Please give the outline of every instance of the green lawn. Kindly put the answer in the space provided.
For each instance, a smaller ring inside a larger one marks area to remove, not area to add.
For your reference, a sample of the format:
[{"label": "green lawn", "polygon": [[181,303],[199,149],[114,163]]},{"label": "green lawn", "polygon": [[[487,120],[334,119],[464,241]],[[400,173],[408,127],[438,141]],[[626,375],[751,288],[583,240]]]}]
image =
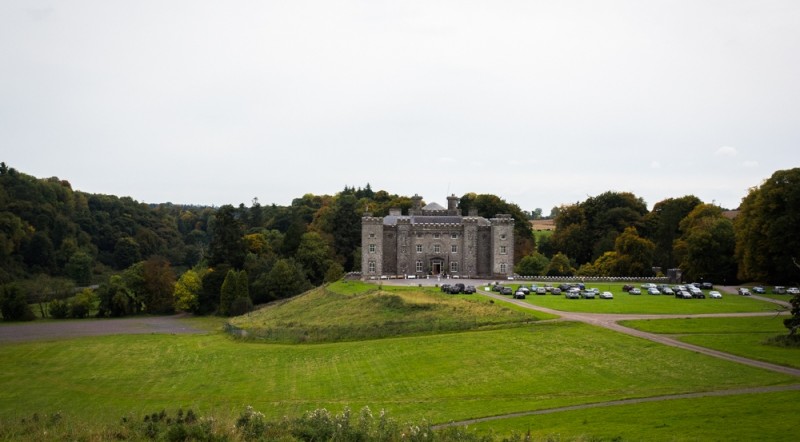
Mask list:
[{"label": "green lawn", "polygon": [[523,434],[529,431],[534,440],[602,440],[641,441],[797,441],[796,426],[796,405],[800,399],[800,391],[673,400],[651,403],[605,407],[493,421],[470,426],[482,432],[491,432],[497,435]]},{"label": "green lawn", "polygon": [[767,316],[765,317],[735,318],[699,318],[627,321],[621,321],[622,325],[653,333],[677,335],[678,339],[685,342],[771,363],[800,368],[800,348],[789,348],[773,346],[766,343],[767,339],[774,336],[788,333],[782,322],[784,317]]},{"label": "green lawn", "polygon": [[314,345],[286,345],[243,343],[221,334],[109,336],[0,346],[0,420],[59,411],[71,416],[91,416],[91,420],[111,422],[128,413],[144,414],[164,409],[191,408],[205,415],[232,416],[249,404],[273,419],[322,407],[337,411],[346,405],[356,410],[367,404],[374,410],[386,409],[399,420],[426,420],[438,422],[615,399],[686,392],[793,383],[798,379],[709,357],[577,323],[549,323],[509,329]]},{"label": "green lawn", "polygon": [[[631,295],[621,290],[622,284],[600,283],[602,284],[587,284],[587,287],[595,287],[602,291],[611,291],[614,296],[614,300],[590,299],[566,299],[564,295],[527,295],[526,302],[535,305],[563,311],[580,312],[631,314],[693,314],[773,311],[778,307],[771,303],[741,296],[724,294],[722,299],[677,299],[673,296],[661,295]],[[512,284],[511,286],[515,291],[519,284]]]}]

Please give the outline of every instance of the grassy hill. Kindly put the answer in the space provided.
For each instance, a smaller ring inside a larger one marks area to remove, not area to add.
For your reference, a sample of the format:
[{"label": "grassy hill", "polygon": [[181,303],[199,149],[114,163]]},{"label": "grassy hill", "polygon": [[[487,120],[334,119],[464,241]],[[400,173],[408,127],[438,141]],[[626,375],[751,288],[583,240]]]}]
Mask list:
[{"label": "grassy hill", "polygon": [[287,343],[303,343],[349,341],[399,336],[518,326],[536,321],[544,315],[500,305],[476,295],[456,296],[444,294],[435,288],[409,287],[383,287],[357,282],[339,282],[330,286],[317,288],[295,298],[272,304],[243,316],[231,319],[229,328],[250,339]]}]

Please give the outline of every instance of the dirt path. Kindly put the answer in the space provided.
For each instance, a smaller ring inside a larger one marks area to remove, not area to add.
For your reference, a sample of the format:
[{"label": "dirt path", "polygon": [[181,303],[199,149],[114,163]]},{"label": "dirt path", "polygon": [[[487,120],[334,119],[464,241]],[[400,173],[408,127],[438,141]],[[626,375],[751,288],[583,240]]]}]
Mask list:
[{"label": "dirt path", "polygon": [[562,407],[514,413],[467,420],[431,426],[434,429],[440,429],[445,427],[471,425],[478,423],[496,420],[554,413],[595,408],[663,401],[678,399],[689,399],[707,397],[714,397],[729,396],[747,394],[757,394],[788,391],[800,391],[800,384],[789,385],[747,388],[743,389],[690,393],[627,399]]},{"label": "dirt path", "polygon": [[189,317],[186,313],[171,316],[110,319],[75,320],[41,323],[34,322],[21,324],[0,325],[0,344],[42,340],[68,339],[77,337],[119,334],[193,334],[206,333],[206,331],[194,327],[181,319]]}]

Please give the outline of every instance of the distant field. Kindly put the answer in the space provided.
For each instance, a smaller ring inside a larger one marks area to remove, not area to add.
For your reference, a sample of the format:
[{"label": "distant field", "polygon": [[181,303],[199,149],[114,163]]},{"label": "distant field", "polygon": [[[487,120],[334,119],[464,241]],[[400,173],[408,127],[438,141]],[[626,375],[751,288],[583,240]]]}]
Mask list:
[{"label": "distant field", "polygon": [[800,368],[800,348],[786,348],[769,345],[765,342],[769,338],[787,333],[787,329],[782,325],[783,317],[766,316],[768,317],[738,318],[704,318],[670,319],[630,321],[621,321],[622,325],[654,333],[677,335],[678,339],[685,342],[771,363]]},{"label": "distant field", "polygon": [[[614,300],[590,299],[566,299],[564,295],[528,295],[526,301],[532,304],[562,311],[631,314],[690,314],[752,312],[775,311],[778,307],[774,304],[744,296],[724,294],[722,299],[677,299],[673,296],[661,295],[630,295],[622,290],[622,283],[589,283],[586,287],[595,287],[601,291],[611,291],[614,296]],[[520,284],[509,285],[515,290]],[[531,284],[525,283],[526,287]]]},{"label": "distant field", "polygon": [[339,411],[345,404],[356,410],[368,404],[373,410],[387,409],[397,419],[439,422],[615,399],[698,391],[794,383],[796,378],[708,357],[578,323],[548,323],[518,328],[329,344],[289,345],[243,343],[219,333],[207,335],[151,335],[111,336],[0,346],[0,420],[59,411],[68,415],[91,417],[93,422],[113,422],[128,413],[149,413],[163,409],[192,408],[204,415],[233,416],[249,404],[274,419],[322,407]]}]

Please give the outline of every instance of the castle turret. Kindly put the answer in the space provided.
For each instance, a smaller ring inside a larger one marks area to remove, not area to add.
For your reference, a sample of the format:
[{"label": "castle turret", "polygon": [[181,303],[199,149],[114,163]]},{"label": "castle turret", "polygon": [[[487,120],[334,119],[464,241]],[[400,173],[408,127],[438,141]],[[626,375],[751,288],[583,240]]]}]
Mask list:
[{"label": "castle turret", "polygon": [[453,194],[450,195],[452,196],[447,197],[448,203],[448,214],[451,215],[460,215],[458,208],[458,203],[460,199]]}]

